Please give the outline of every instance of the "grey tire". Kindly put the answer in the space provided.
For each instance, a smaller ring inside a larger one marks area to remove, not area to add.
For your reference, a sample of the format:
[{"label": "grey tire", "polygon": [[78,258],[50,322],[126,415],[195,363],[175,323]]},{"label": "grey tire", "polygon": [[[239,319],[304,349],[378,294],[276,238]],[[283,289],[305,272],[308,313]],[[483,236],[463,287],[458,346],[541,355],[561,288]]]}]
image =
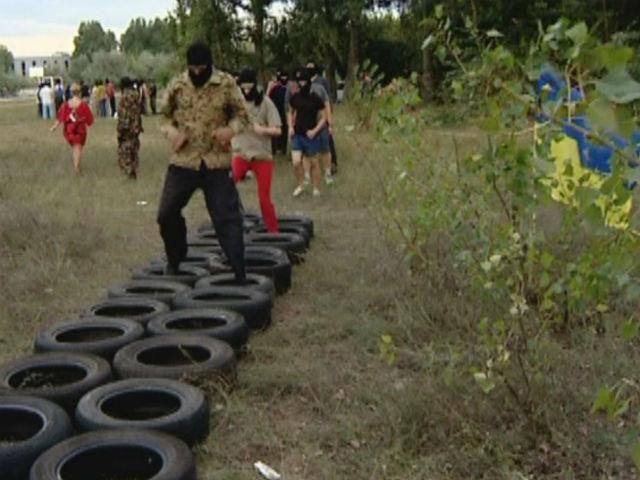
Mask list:
[{"label": "grey tire", "polygon": [[69,412],[73,411],[78,401],[84,394],[100,385],[107,383],[112,379],[111,369],[106,360],[91,354],[64,352],[49,352],[18,359],[0,366],[0,395],[28,395],[47,399],[59,405]]},{"label": "grey tire", "polygon": [[72,435],[73,431],[69,417],[61,407],[47,400],[28,396],[12,396],[0,396],[0,470],[2,480],[23,480],[28,477],[29,470],[35,460],[45,451],[64,440]]},{"label": "grey tire", "polygon": [[80,431],[90,431],[108,429],[133,428],[159,430],[173,435],[190,445],[192,445],[205,439],[209,432],[209,405],[203,392],[197,388],[175,380],[156,378],[136,378],[114,382],[97,388],[84,395],[79,402],[75,414],[75,422]]},{"label": "grey tire", "polygon": [[36,352],[62,351],[88,353],[96,355],[110,361],[117,350],[125,345],[144,337],[145,329],[138,323],[132,320],[120,318],[86,318],[57,324],[39,333],[36,338],[34,347]]},{"label": "grey tire", "polygon": [[29,479],[34,480],[86,479],[95,478],[98,471],[101,478],[142,478],[152,480],[196,480],[196,472],[194,458],[187,445],[179,439],[157,431],[124,429],[122,430],[105,430],[86,433],[66,440],[53,447],[40,456],[31,469]]},{"label": "grey tire", "polygon": [[236,368],[236,361],[233,349],[223,341],[208,337],[201,337],[193,335],[167,335],[149,338],[138,341],[124,347],[116,353],[113,363],[114,369],[120,378],[168,378],[175,379],[218,376],[231,382],[235,382]]}]

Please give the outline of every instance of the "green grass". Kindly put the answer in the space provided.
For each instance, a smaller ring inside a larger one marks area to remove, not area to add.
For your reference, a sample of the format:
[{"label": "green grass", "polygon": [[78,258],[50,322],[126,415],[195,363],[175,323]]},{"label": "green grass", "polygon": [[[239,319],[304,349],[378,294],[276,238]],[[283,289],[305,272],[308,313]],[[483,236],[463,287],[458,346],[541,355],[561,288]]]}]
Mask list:
[{"label": "green grass", "polygon": [[[500,390],[484,397],[465,371],[456,370],[456,354],[473,355],[470,331],[475,328],[477,311],[473,301],[449,287],[447,271],[411,279],[406,263],[384,237],[379,225],[380,189],[396,146],[371,148],[375,136],[365,132],[347,132],[348,114],[340,110],[337,138],[340,157],[340,179],[319,198],[291,199],[293,180],[289,164],[282,158],[277,163],[273,197],[279,213],[303,212],[314,219],[317,233],[305,263],[294,268],[293,289],[275,302],[273,327],[251,339],[249,352],[239,363],[239,387],[228,393],[214,395],[213,427],[209,440],[196,450],[200,479],[256,479],[252,464],[261,459],[289,479],[337,480],[508,479],[579,479],[632,478],[625,428],[589,414],[590,404],[599,386],[626,377],[633,379],[638,356],[633,345],[621,346],[615,330],[599,335],[589,330],[560,342],[551,339],[545,350],[550,366],[540,396],[547,400],[544,415],[554,430],[547,441],[532,436]],[[48,134],[49,123],[36,118],[32,103],[0,102],[0,362],[29,354],[37,331],[59,321],[72,319],[105,296],[108,287],[129,279],[131,272],[163,253],[155,217],[169,150],[159,132],[157,118],[145,118],[139,181],[129,181],[117,169],[114,121],[100,119],[90,131],[84,162],[85,176],[73,177],[70,152],[60,133]],[[453,155],[450,130],[427,132],[433,158],[446,162]],[[203,199],[199,193],[185,210],[191,229],[207,219]],[[391,334],[398,348],[396,364],[388,366],[378,349],[382,334]],[[255,185],[252,180],[240,186],[245,206],[257,210]],[[461,148],[469,150],[477,139],[474,133],[462,132]],[[515,472],[532,472],[528,478]]]}]

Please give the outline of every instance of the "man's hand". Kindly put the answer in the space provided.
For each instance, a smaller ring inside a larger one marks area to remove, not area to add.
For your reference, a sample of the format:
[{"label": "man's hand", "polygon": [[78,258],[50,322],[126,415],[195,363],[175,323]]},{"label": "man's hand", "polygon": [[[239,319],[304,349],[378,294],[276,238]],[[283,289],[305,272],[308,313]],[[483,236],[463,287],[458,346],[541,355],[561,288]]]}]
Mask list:
[{"label": "man's hand", "polygon": [[167,126],[160,128],[166,135],[175,153],[182,149],[187,142],[188,138],[186,134],[182,132],[173,126]]},{"label": "man's hand", "polygon": [[229,127],[222,127],[213,131],[212,136],[215,141],[218,145],[220,147],[224,149],[228,149],[230,145],[231,140],[235,134],[234,130]]}]

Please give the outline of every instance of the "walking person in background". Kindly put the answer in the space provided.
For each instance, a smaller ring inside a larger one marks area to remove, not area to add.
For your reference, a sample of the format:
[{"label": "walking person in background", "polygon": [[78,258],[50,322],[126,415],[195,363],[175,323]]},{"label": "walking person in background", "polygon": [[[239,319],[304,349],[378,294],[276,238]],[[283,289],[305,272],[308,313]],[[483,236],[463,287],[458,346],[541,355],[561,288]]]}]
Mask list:
[{"label": "walking person in background", "polygon": [[45,119],[51,119],[55,117],[55,108],[54,93],[51,87],[50,81],[46,80],[40,90],[40,98],[42,105],[42,117]]},{"label": "walking person in background", "polygon": [[311,77],[308,69],[303,69],[298,72],[297,82],[300,90],[291,97],[288,117],[289,133],[292,138],[291,145],[293,167],[297,185],[293,193],[294,198],[300,196],[304,190],[304,175],[303,158],[310,163],[311,182],[313,186],[313,196],[320,196],[321,170],[319,157],[323,147],[322,139],[318,136],[327,123],[325,105],[321,98],[311,91]]},{"label": "walking person in background", "polygon": [[[333,175],[337,173],[337,156],[334,139],[333,118],[333,106],[331,100],[331,92],[329,84],[322,74],[321,68],[313,61],[309,61],[306,66],[311,70],[312,80],[312,89],[324,100],[327,116],[327,125],[326,130],[322,132],[323,139],[326,143],[328,154],[323,155],[322,162],[323,168],[325,172],[325,180],[328,184],[333,182]],[[326,95],[321,94],[321,90],[325,91]]]},{"label": "walking person in background", "polygon": [[237,189],[230,175],[231,160],[230,149],[233,136],[249,128],[250,124],[243,97],[233,78],[228,74],[214,68],[211,51],[208,45],[199,42],[191,45],[187,51],[187,71],[174,79],[166,90],[163,112],[165,118],[162,127],[174,151],[166,176],[157,218],[167,257],[167,273],[176,273],[187,252],[186,223],[181,210],[186,206],[195,190],[203,190],[206,205],[221,246],[238,282],[246,281],[244,254],[243,223]]},{"label": "walking person in background", "polygon": [[232,142],[232,150],[233,154],[232,167],[233,178],[236,183],[243,180],[248,171],[253,171],[256,176],[260,206],[264,222],[268,231],[276,234],[279,230],[276,212],[271,197],[271,189],[274,165],[271,147],[271,138],[276,137],[282,134],[280,115],[272,101],[257,89],[257,75],[254,70],[246,69],[239,74],[239,85],[244,96],[245,102],[252,128],[233,137]]},{"label": "walking person in background", "polygon": [[118,163],[121,170],[130,178],[135,180],[137,177],[137,172],[139,164],[139,158],[138,154],[140,146],[139,135],[143,132],[139,99],[137,92],[133,88],[133,83],[129,77],[124,77],[121,81],[121,86],[122,96],[119,103],[117,113],[117,121]]},{"label": "walking person in background", "polygon": [[61,81],[58,77],[54,82],[54,97],[56,117],[58,112],[65,100],[65,92]]},{"label": "walking person in background", "polygon": [[147,115],[147,105],[148,89],[146,83],[144,79],[143,79],[139,81],[139,95],[141,110],[142,115]]},{"label": "walking person in background", "polygon": [[148,89],[149,97],[149,102],[151,111],[153,115],[156,115],[157,111],[157,87],[154,81],[152,80],[149,85]]},{"label": "walking person in background", "polygon": [[268,95],[276,107],[280,117],[282,125],[282,130],[281,135],[272,139],[272,151],[274,155],[279,152],[284,155],[287,153],[288,135],[287,112],[286,114],[287,105],[285,100],[288,82],[288,73],[281,69],[278,70],[276,80],[269,91]]},{"label": "walking person in background", "polygon": [[63,126],[63,136],[72,148],[72,156],[74,171],[77,175],[81,175],[81,161],[82,153],[87,137],[87,129],[94,123],[94,118],[88,104],[81,99],[81,87],[74,83],[71,87],[72,98],[63,104],[58,114],[56,121],[50,130],[53,132],[61,123]]},{"label": "walking person in background", "polygon": [[116,107],[116,89],[113,81],[107,78],[105,81],[106,87],[106,93],[109,105],[109,108],[111,117],[115,117],[117,112]]},{"label": "walking person in background", "polygon": [[[82,81],[80,83],[81,94],[81,98],[86,104],[90,106],[91,100],[91,90],[89,86]],[[73,99],[73,95],[72,93],[72,97]]]},{"label": "walking person in background", "polygon": [[103,118],[107,116],[107,106],[108,100],[106,92],[106,87],[102,80],[99,80],[96,85],[96,98],[98,110],[98,115]]},{"label": "walking person in background", "polygon": [[40,83],[38,86],[36,93],[37,105],[37,113],[39,118],[43,118],[42,102],[41,95],[41,91],[44,85],[44,83]]}]

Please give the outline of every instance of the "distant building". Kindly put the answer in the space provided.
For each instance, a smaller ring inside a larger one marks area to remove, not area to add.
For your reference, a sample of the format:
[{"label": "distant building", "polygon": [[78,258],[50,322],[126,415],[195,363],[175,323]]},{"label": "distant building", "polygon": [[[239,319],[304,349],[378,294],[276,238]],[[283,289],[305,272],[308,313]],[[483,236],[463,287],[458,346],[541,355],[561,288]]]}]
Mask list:
[{"label": "distant building", "polygon": [[[12,67],[13,71],[20,76],[24,77],[41,76],[40,73],[44,69],[51,68],[57,71],[67,72],[69,70],[71,62],[71,56],[63,53],[59,53],[49,56],[14,57],[14,61]],[[31,69],[34,69],[35,76],[31,74]]]}]

